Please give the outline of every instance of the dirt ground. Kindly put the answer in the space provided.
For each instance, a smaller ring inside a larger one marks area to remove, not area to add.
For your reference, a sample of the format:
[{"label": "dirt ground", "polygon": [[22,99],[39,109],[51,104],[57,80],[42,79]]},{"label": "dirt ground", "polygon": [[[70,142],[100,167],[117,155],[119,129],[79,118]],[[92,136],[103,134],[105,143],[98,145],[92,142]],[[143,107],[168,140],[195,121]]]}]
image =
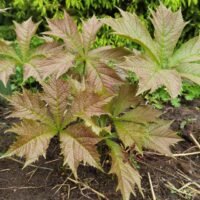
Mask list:
[{"label": "dirt ground", "polygon": [[[17,158],[5,159],[0,160],[0,200],[63,200],[67,199],[74,200],[85,200],[89,199],[96,200],[102,199],[117,200],[122,200],[120,193],[115,191],[117,182],[115,177],[111,175],[106,175],[91,167],[79,166],[79,180],[75,180],[69,169],[62,166],[62,158],[59,154],[60,152],[57,138],[54,138],[51,143],[47,155],[47,159],[40,159],[37,163],[22,170],[23,165],[23,161]],[[137,160],[142,178],[142,183],[144,190],[145,200],[152,200],[152,193],[148,176],[149,172],[152,182],[153,190],[157,200],[180,200],[184,199],[193,200],[200,200],[200,154],[192,155],[178,156],[174,158],[165,157],[150,151],[145,151],[144,156]],[[174,154],[186,154],[200,151],[195,143],[190,136],[191,132],[198,142],[200,142],[200,100],[190,102],[186,102],[179,108],[173,108],[167,105],[163,118],[168,119],[173,119],[172,128],[177,131],[183,136],[185,140],[172,148]],[[0,106],[0,152],[5,152],[9,145],[14,140],[14,136],[10,133],[4,134],[4,131],[16,120],[6,119],[6,114],[10,109],[6,107]],[[143,200],[139,192],[137,197],[132,196],[130,200]]]}]

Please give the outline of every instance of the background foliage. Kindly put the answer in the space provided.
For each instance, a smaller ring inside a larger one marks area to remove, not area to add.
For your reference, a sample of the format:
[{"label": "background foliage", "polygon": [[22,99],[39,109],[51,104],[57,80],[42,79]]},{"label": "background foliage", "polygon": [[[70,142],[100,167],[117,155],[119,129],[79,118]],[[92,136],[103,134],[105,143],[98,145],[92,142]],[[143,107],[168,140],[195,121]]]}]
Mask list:
[{"label": "background foliage", "polygon": [[[40,21],[44,22],[45,17],[51,18],[54,17],[61,17],[63,14],[63,9],[65,9],[79,22],[83,19],[89,18],[94,14],[99,17],[110,16],[119,16],[118,7],[124,10],[137,13],[144,22],[144,23],[148,25],[151,31],[152,26],[149,20],[150,10],[156,7],[160,4],[160,0],[109,0],[111,1],[103,0],[0,0],[0,8],[4,8],[9,7],[8,12],[0,15],[0,38],[11,40],[15,39],[14,27],[12,21],[14,20],[20,22],[27,19],[32,15],[34,21]],[[180,43],[185,41],[193,36],[198,35],[200,26],[200,1],[196,0],[161,0],[161,2],[175,11],[181,7],[183,15],[185,20],[190,22],[185,28],[181,38]],[[104,26],[98,34],[98,37],[94,46],[114,45],[112,46],[126,46],[130,48],[134,46],[134,44],[115,35],[110,34],[110,28]],[[171,100],[165,89],[160,89],[153,94],[147,95],[146,98],[158,108],[162,108],[162,104],[168,102],[175,106],[180,106],[181,97]],[[182,91],[182,95],[186,100],[190,100],[200,97],[200,87],[189,82],[185,82]],[[23,81],[19,72],[13,79],[11,85],[13,89],[19,88]],[[40,32],[46,29],[46,23],[41,23],[39,30]],[[134,75],[130,75],[129,80],[135,81]],[[33,44],[37,45],[38,43],[37,39],[34,39]],[[31,80],[32,85],[33,80]],[[29,86],[30,82],[28,82]]]}]

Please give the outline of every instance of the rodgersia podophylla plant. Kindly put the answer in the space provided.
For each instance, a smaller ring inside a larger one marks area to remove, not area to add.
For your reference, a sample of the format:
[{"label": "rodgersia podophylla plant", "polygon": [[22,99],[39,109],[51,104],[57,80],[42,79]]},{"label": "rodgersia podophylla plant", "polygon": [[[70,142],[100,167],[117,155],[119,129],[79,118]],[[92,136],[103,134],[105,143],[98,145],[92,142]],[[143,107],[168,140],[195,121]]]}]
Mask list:
[{"label": "rodgersia podophylla plant", "polygon": [[182,79],[188,79],[200,85],[200,36],[195,37],[182,44],[179,48],[176,48],[178,40],[184,28],[187,24],[182,17],[181,10],[173,12],[162,4],[154,11],[152,11],[152,16],[151,21],[154,28],[154,37],[152,38],[146,27],[140,20],[138,16],[134,14],[120,10],[122,17],[117,19],[108,18],[103,20],[103,22],[112,27],[115,33],[130,39],[142,47],[143,51],[127,57],[125,62],[121,66],[122,69],[134,71],[139,79],[139,89],[137,95],[149,90],[152,92],[164,85],[172,98],[176,97],[180,93],[182,84]]},{"label": "rodgersia podophylla plant", "polygon": [[[129,61],[139,58],[145,56],[140,54],[137,55],[130,51],[121,47],[115,48],[109,46],[92,49],[96,34],[102,25],[101,22],[94,17],[83,23],[82,30],[79,31],[76,24],[70,16],[65,12],[63,19],[48,20],[49,30],[43,34],[49,35],[44,37],[47,43],[33,49],[30,46],[30,42],[35,32],[38,25],[30,19],[20,24],[15,23],[17,38],[15,45],[2,40],[0,55],[0,78],[6,84],[9,77],[14,71],[16,65],[21,65],[24,70],[24,78],[33,77],[41,84],[42,90],[34,93],[28,90],[24,89],[22,93],[17,93],[7,99],[13,107],[10,117],[16,117],[21,120],[16,123],[7,131],[17,133],[17,139],[2,157],[3,158],[15,155],[25,158],[25,167],[36,161],[41,156],[45,156],[51,139],[55,136],[59,137],[61,150],[64,165],[68,165],[71,169],[75,177],[77,177],[77,169],[81,161],[82,162],[103,171],[99,157],[101,152],[97,150],[97,146],[102,144],[108,146],[111,163],[111,168],[109,173],[117,175],[118,183],[117,190],[120,190],[124,200],[129,200],[131,193],[135,194],[134,188],[136,184],[142,195],[141,178],[132,159],[138,158],[134,155],[130,157],[131,152],[136,152],[142,155],[143,149],[146,148],[154,150],[166,155],[171,156],[170,146],[181,140],[170,128],[171,121],[163,120],[159,118],[162,113],[145,104],[140,97],[136,96],[137,90],[137,86],[130,85],[120,78],[118,67],[127,62],[127,68],[130,68]],[[154,59],[152,53],[144,54],[148,60]],[[120,23],[130,23],[130,19],[119,19]],[[140,30],[139,21],[134,25],[136,30]],[[141,92],[142,83],[140,81],[139,92]],[[53,37],[56,41],[61,40],[61,42],[56,42],[49,37]],[[111,23],[116,23],[113,19]],[[146,71],[142,69],[146,75]],[[125,16],[130,14],[125,13]]]}]

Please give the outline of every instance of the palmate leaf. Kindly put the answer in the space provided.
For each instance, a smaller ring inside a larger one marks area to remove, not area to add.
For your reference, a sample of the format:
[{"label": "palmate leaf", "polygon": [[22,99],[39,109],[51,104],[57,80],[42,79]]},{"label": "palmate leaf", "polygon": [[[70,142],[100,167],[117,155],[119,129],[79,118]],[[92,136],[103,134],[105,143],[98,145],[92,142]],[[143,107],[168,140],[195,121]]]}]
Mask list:
[{"label": "palmate leaf", "polygon": [[44,34],[55,36],[63,39],[66,45],[67,50],[70,52],[79,52],[81,49],[82,39],[77,27],[77,26],[72,17],[66,12],[64,12],[64,18],[62,19],[49,19],[47,20],[50,31],[45,32]]},{"label": "palmate leaf", "polygon": [[17,40],[20,46],[20,51],[21,49],[22,56],[26,56],[26,55],[30,49],[30,43],[33,36],[35,34],[38,27],[39,23],[34,23],[32,20],[32,18],[29,18],[29,19],[20,24],[16,22],[14,22],[16,35],[17,35]]},{"label": "palmate leaf", "polygon": [[11,61],[7,60],[0,60],[0,80],[4,83],[2,84],[6,85],[11,74],[12,75],[14,72],[15,63]]},{"label": "palmate leaf", "polygon": [[[66,66],[65,62],[66,63],[67,62],[65,54],[63,58],[63,47],[57,43],[55,42],[48,42],[40,46],[35,49],[31,49],[31,51],[28,60],[25,61],[24,66],[24,78],[26,81],[29,77],[33,76],[32,77],[36,78],[36,80],[40,81],[43,79],[44,79],[51,74],[51,70],[53,70],[53,72],[58,73],[63,70],[63,65]],[[55,61],[57,58],[58,56],[59,58],[62,56],[63,63],[57,63],[57,65],[55,65]],[[52,68],[49,66],[53,66]],[[52,59],[53,57],[54,59],[54,60]]]},{"label": "palmate leaf", "polygon": [[184,78],[188,79],[194,82],[195,83],[200,85],[200,64],[198,63],[184,63],[180,64],[180,65],[176,67],[177,71],[179,71],[180,75]]},{"label": "palmate leaf", "polygon": [[[39,23],[34,23],[30,17],[29,19],[21,24],[15,22],[15,29],[17,37],[16,43],[3,41],[0,41],[1,50],[0,51],[0,77],[5,85],[8,80],[10,75],[14,73],[16,66],[22,66],[24,69],[24,80],[26,80],[30,77],[34,77],[41,82],[41,79],[46,77],[49,74],[46,69],[44,66],[44,63],[50,63],[49,60],[53,61],[49,58],[55,57],[55,55],[62,55],[63,47],[59,45],[55,42],[48,42],[36,48],[31,48],[31,40],[35,33],[38,27]],[[58,66],[55,70],[58,74],[61,69],[58,70]],[[17,45],[18,48],[16,48],[16,44]],[[65,62],[63,61],[62,65]],[[42,70],[40,69],[42,66]],[[46,74],[45,71],[46,70]]]},{"label": "palmate leaf", "polygon": [[108,113],[107,112],[104,106],[109,102],[112,100],[113,96],[104,95],[100,95],[96,93],[91,89],[86,88],[88,89],[85,90],[80,92],[81,93],[76,94],[73,100],[70,111],[75,116],[81,117],[82,118],[87,117],[98,116],[104,114]]},{"label": "palmate leaf", "polygon": [[42,79],[44,79],[53,74],[54,75],[58,78],[62,75],[66,73],[69,69],[70,68],[74,66],[74,57],[72,54],[66,53],[64,51],[62,52],[57,52],[57,54],[55,55],[49,56],[48,58],[40,60],[37,62],[36,60],[36,66],[39,66],[39,71],[41,75]]},{"label": "palmate leaf", "polygon": [[106,142],[109,147],[110,147],[111,151],[110,155],[112,159],[112,164],[111,169],[109,173],[115,173],[118,179],[118,183],[117,190],[120,190],[122,194],[123,200],[128,200],[130,199],[130,195],[131,193],[135,195],[134,187],[137,185],[139,189],[141,194],[144,194],[142,193],[141,182],[141,178],[137,170],[132,167],[128,161],[126,161],[125,157],[122,152],[122,148],[116,143],[110,140],[107,140]]},{"label": "palmate leaf", "polygon": [[128,109],[132,106],[136,106],[143,100],[140,97],[136,96],[137,89],[131,85],[127,84],[125,84],[120,87],[120,88],[118,96],[114,97],[113,99],[108,106],[108,108],[112,115],[116,117],[117,116],[121,113]]},{"label": "palmate leaf", "polygon": [[187,23],[185,23],[182,17],[181,10],[176,11],[178,12],[173,12],[169,9],[167,9],[162,3],[155,12],[153,10],[152,13],[152,18],[151,20],[154,27],[154,36],[157,47],[157,49],[158,55],[162,64],[166,64],[166,63],[168,59],[173,53],[175,47],[181,34],[183,29]]},{"label": "palmate leaf", "polygon": [[[160,112],[154,109],[153,109],[149,106],[140,106],[141,100],[140,98],[135,96],[136,92],[136,88],[131,87],[131,86],[127,84],[122,86],[121,85],[120,91],[118,96],[116,96],[110,104],[111,105],[109,110],[110,110],[115,127],[120,140],[122,141],[125,146],[126,147],[135,145],[138,151],[142,152],[142,148],[144,144],[148,139],[149,135],[146,128],[146,124],[156,121],[160,115]],[[131,106],[135,107],[134,108],[130,110]],[[123,112],[123,115],[119,115],[122,114]]]},{"label": "palmate leaf", "polygon": [[183,140],[173,131],[170,129],[171,121],[167,122],[162,120],[160,120],[155,123],[149,124],[148,128],[149,136],[150,134],[149,140],[145,143],[144,147],[150,149],[157,151],[165,155],[171,156],[172,154],[170,148],[170,146],[175,144],[178,142]]},{"label": "palmate leaf", "polygon": [[126,147],[135,145],[137,150],[142,153],[142,149],[144,145],[149,139],[149,133],[146,126],[151,122],[157,121],[159,116],[160,116],[160,112],[148,106],[139,106],[134,109],[127,112],[123,115],[122,116],[113,118],[114,124],[119,137],[122,141]]},{"label": "palmate leaf", "polygon": [[179,73],[174,69],[166,69],[160,70],[158,65],[146,56],[140,55],[135,55],[137,56],[127,57],[126,61],[123,67],[121,68],[126,69],[128,69],[136,73],[140,80],[139,83],[139,88],[137,94],[141,94],[145,91],[149,90],[153,92],[160,87],[164,85],[169,93],[173,98],[176,97],[179,92],[181,88],[181,77]]},{"label": "palmate leaf", "polygon": [[10,101],[14,108],[14,109],[10,117],[19,117],[23,123],[14,125],[9,131],[14,132],[19,136],[17,141],[13,144],[7,153],[3,157],[15,155],[22,157],[25,157],[26,161],[25,166],[26,166],[37,160],[40,155],[45,155],[45,153],[51,138],[56,135],[60,135],[62,153],[64,156],[64,164],[68,164],[72,170],[75,176],[77,176],[77,168],[80,162],[86,163],[101,170],[98,153],[96,149],[96,145],[102,138],[100,133],[103,129],[96,124],[92,123],[92,117],[96,115],[98,116],[107,112],[104,108],[105,104],[113,98],[111,96],[95,94],[93,90],[78,87],[73,91],[74,84],[69,85],[70,82],[52,77],[49,82],[43,83],[43,92],[31,93],[30,91],[24,90],[22,94],[17,94],[9,98]]},{"label": "palmate leaf", "polygon": [[89,19],[85,22],[83,21],[82,37],[83,41],[84,47],[86,50],[91,48],[92,43],[95,41],[97,32],[98,32],[102,25],[102,24],[94,15],[93,17]]},{"label": "palmate leaf", "polygon": [[139,78],[139,87],[138,94],[148,91],[153,92],[160,87],[165,86],[171,97],[174,98],[180,93],[182,84],[181,78],[186,78],[198,84],[200,83],[199,68],[197,64],[200,59],[199,49],[200,46],[199,37],[196,37],[183,44],[179,49],[175,49],[177,43],[183,29],[187,23],[183,21],[181,11],[173,12],[162,4],[154,11],[152,11],[152,21],[154,28],[154,40],[150,35],[145,27],[136,15],[120,10],[122,17],[117,19],[105,19],[102,21],[113,28],[117,34],[127,37],[143,47],[147,51],[128,57],[125,62],[120,65],[122,69],[134,71]]},{"label": "palmate leaf", "polygon": [[[83,75],[85,75],[88,82],[92,84],[94,88],[94,90],[99,92],[105,90],[113,92],[113,85],[117,85],[122,82],[119,76],[113,68],[109,68],[106,64],[110,61],[118,62],[123,60],[122,57],[132,53],[126,49],[120,48],[111,48],[110,46],[97,48],[93,51],[92,46],[95,40],[97,32],[103,24],[94,16],[86,21],[83,22],[82,32],[79,32],[76,24],[70,16],[65,12],[64,19],[54,20],[48,20],[50,31],[44,33],[45,34],[58,37],[63,39],[65,47],[68,53],[72,56],[72,60],[65,59],[68,65],[62,69],[63,73],[67,72],[72,65],[71,63],[76,66],[76,64],[83,67]],[[63,61],[59,61],[59,59],[63,60],[63,56],[54,61],[55,66],[62,62],[64,65]],[[48,75],[57,73],[51,69]],[[62,75],[62,72],[56,75],[58,77]],[[109,78],[113,81],[108,81]],[[52,69],[54,67],[49,67]]]},{"label": "palmate leaf", "polygon": [[77,177],[77,169],[79,165],[79,164],[82,160],[84,164],[88,163],[90,165],[99,169],[101,169],[99,162],[99,155],[96,149],[96,144],[102,139],[92,132],[90,128],[86,127],[82,124],[75,124],[68,127],[60,133],[61,149],[62,153],[64,156],[64,164],[68,164],[71,169],[76,177]]},{"label": "palmate leaf", "polygon": [[3,41],[5,40],[0,40],[0,73],[0,80],[4,83],[2,84],[6,85],[10,76],[10,75],[14,74],[15,70],[14,71],[16,63],[17,62],[19,61],[19,59],[16,55],[16,54],[14,50],[12,46],[11,48],[11,42]]},{"label": "palmate leaf", "polygon": [[45,103],[40,99],[40,95],[37,93],[35,93],[35,94],[27,90],[24,90],[22,94],[16,94],[11,97],[8,98],[8,99],[14,108],[14,109],[10,115],[8,116],[11,117],[16,117],[22,119],[38,120],[42,122],[47,124],[51,124],[52,123],[51,118],[47,115],[49,114],[47,108],[46,106],[45,108]]},{"label": "palmate leaf", "polygon": [[157,52],[156,51],[156,46],[147,29],[146,28],[137,16],[134,14],[129,13],[119,9],[122,16],[122,18],[115,19],[109,18],[103,19],[102,22],[112,27],[116,34],[129,38],[135,42],[141,45],[149,54],[151,56],[156,59]]},{"label": "palmate leaf", "polygon": [[67,82],[59,79],[57,81],[54,76],[48,83],[44,84],[43,85],[44,92],[43,93],[41,99],[45,101],[49,107],[51,114],[52,112],[53,118],[53,119],[58,129],[62,128],[62,124],[64,124],[65,116],[65,112],[66,112],[69,105],[67,104],[69,104],[68,100],[71,94],[70,95],[70,90],[69,86]]},{"label": "palmate leaf", "polygon": [[44,156],[45,158],[46,153],[50,140],[55,134],[53,131],[46,126],[39,123],[35,121],[29,120],[24,120],[19,124],[15,124],[11,129],[7,130],[7,132],[9,131],[17,133],[18,135],[17,141],[13,144],[11,145],[9,149],[1,158],[8,157],[13,156],[11,155],[16,155],[20,157],[25,157],[26,161],[24,165],[24,167],[31,164],[31,163],[36,161],[39,157],[40,156]]},{"label": "palmate leaf", "polygon": [[133,87],[131,91],[130,85],[125,85],[121,87],[119,95],[114,98],[110,105],[114,104],[117,106],[109,106],[109,109],[112,115],[111,117],[117,134],[119,138],[123,143],[125,147],[134,147],[140,153],[142,153],[144,147],[152,149],[171,156],[170,146],[181,140],[176,134],[176,133],[170,130],[170,123],[166,121],[159,119],[161,112],[152,108],[151,106],[147,105],[142,105],[142,101],[139,97],[135,96],[136,92]]},{"label": "palmate leaf", "polygon": [[91,61],[87,63],[86,76],[87,83],[92,87],[94,88],[94,91],[99,92],[97,91],[102,91],[102,89],[106,88],[109,93],[114,94],[115,94],[119,86],[119,85],[123,83],[121,79],[114,69],[109,67],[105,64],[101,62]]}]

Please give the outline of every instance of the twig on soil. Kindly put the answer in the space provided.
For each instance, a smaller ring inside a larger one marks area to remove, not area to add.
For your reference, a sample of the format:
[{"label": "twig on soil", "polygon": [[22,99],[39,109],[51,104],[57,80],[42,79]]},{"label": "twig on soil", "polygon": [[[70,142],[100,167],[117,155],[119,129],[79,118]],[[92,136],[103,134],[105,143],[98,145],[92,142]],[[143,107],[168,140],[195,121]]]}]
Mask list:
[{"label": "twig on soil", "polygon": [[198,148],[195,146],[193,146],[189,148],[184,151],[183,152],[183,153],[190,152],[192,150]]},{"label": "twig on soil", "polygon": [[[41,167],[36,165],[30,164],[29,166],[40,169],[53,171],[53,169],[51,168],[45,167]],[[11,157],[7,158],[9,159],[16,162],[21,164],[24,165],[24,162],[21,161],[17,159]]]},{"label": "twig on soil", "polygon": [[13,187],[1,188],[0,189],[1,190],[16,190],[29,189],[36,189],[43,188],[46,186],[37,186],[39,187],[31,186],[21,187],[11,186]]},{"label": "twig on soil", "polygon": [[177,173],[188,181],[190,181],[190,183],[194,184],[196,186],[200,189],[200,185],[195,181],[190,178],[184,174],[180,172]]},{"label": "twig on soil", "polygon": [[10,169],[1,169],[0,172],[3,172],[10,171]]},{"label": "twig on soil", "polygon": [[55,192],[54,194],[57,194],[61,188],[65,185],[67,184],[65,183],[69,180],[67,179],[73,174],[71,173],[65,180],[62,184],[59,185],[59,188],[58,185],[57,185],[51,189],[55,189],[57,186],[58,188]]},{"label": "twig on soil", "polygon": [[187,156],[195,155],[200,154],[200,151],[196,151],[198,152],[185,153],[177,154],[173,154],[174,157]]},{"label": "twig on soil", "polygon": [[30,176],[28,180],[28,182],[29,182],[38,169],[37,168],[27,173],[28,176],[30,173]]},{"label": "twig on soil", "polygon": [[176,192],[177,192],[178,195],[185,199],[183,195],[192,196],[190,197],[194,196],[184,191],[178,191],[180,190],[176,188],[172,183],[168,182],[166,183],[168,184],[165,184],[167,188]]},{"label": "twig on soil", "polygon": [[44,163],[47,164],[55,162],[61,159],[62,158],[58,158],[53,160],[47,161]]},{"label": "twig on soil", "polygon": [[196,139],[192,133],[191,132],[190,136],[195,144],[196,144],[196,145],[200,150],[200,145],[198,141]]},{"label": "twig on soil", "polygon": [[146,163],[142,161],[138,160],[137,161],[137,162],[145,165],[149,167],[150,167],[150,170],[152,168],[161,172],[168,175],[169,176],[176,178],[178,177],[174,175],[174,174],[166,172],[167,171],[161,170],[161,169],[154,166]]},{"label": "twig on soil", "polygon": [[149,171],[148,173],[148,177],[150,185],[152,196],[152,200],[156,200],[155,192],[154,191],[151,178]]},{"label": "twig on soil", "polygon": [[85,189],[89,189],[90,190],[98,196],[99,196],[104,199],[108,200],[108,198],[103,194],[92,188],[88,185],[84,183],[77,180],[71,179],[73,178],[69,178],[67,179],[76,184],[82,185]]}]

